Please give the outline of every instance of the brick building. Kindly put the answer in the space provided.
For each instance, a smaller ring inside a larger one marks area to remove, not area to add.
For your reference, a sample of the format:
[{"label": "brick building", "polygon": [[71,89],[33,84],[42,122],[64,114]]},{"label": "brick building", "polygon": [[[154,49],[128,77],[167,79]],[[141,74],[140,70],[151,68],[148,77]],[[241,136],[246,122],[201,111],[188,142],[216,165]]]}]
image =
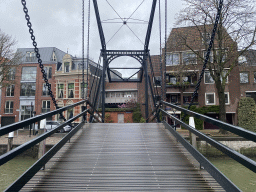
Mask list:
[{"label": "brick building", "polygon": [[[152,61],[155,74],[155,88],[157,88],[159,93],[163,90],[167,102],[174,103],[181,106],[187,106],[190,102],[203,65],[203,60],[205,56],[210,36],[211,26],[205,26],[210,33],[200,33],[197,27],[189,27],[173,28],[167,40],[166,55],[166,66],[162,65],[162,70],[166,70],[166,78],[163,82],[161,77],[160,62],[159,56],[151,56]],[[244,85],[240,85],[240,74],[239,73],[242,68],[234,67],[227,79],[225,90],[226,116],[228,122],[237,125],[237,109],[241,94],[240,93],[240,87],[249,95],[248,88],[253,89],[253,85],[249,85],[243,89]],[[204,76],[199,89],[198,94],[194,101],[194,105],[201,107],[204,106],[219,105],[217,89],[208,69],[206,69]],[[228,35],[225,41],[225,50],[228,50],[226,54],[237,54],[237,46]],[[143,103],[144,83],[138,85],[139,101]],[[210,55],[210,62],[213,62],[213,55],[218,53],[218,43],[214,42],[213,50]],[[214,118],[218,118],[218,114],[213,113],[208,115]],[[204,128],[215,128],[206,123],[205,122]],[[235,60],[231,60],[226,62],[227,67],[226,70],[228,70],[229,62],[235,62]],[[174,113],[179,117],[181,116],[181,112],[177,111]],[[169,113],[173,113],[173,111],[168,107]],[[150,68],[148,64],[148,70],[150,75]],[[251,81],[253,81],[253,76],[251,75]],[[170,119],[168,119],[169,123],[172,123]],[[194,53],[191,49],[196,51]],[[162,57],[164,61],[164,56],[162,56]],[[224,60],[227,57],[223,57]]]},{"label": "brick building", "polygon": [[[100,66],[99,66],[93,61],[89,60],[88,78],[89,82],[88,88],[86,84],[87,78],[87,59],[84,60],[84,75],[85,83],[83,89],[82,64],[82,58],[73,57],[69,54],[65,54],[62,61],[61,65],[57,66],[57,69],[54,75],[56,82],[56,100],[59,107],[62,107],[73,104],[82,100],[83,96],[82,93],[84,93],[84,99],[91,94],[91,97],[93,97],[95,93],[95,89],[91,89],[93,82],[96,83],[101,75],[102,70]],[[70,109],[64,113],[65,118],[68,119],[80,113],[82,109],[81,106],[78,106],[73,109]],[[58,115],[55,120],[60,120]],[[81,121],[81,117],[80,119],[76,120],[77,122]]]},{"label": "brick building", "polygon": [[[18,67],[11,71],[10,78],[14,80],[15,84],[10,85],[2,89],[2,94],[1,101],[2,105],[0,113],[1,117],[1,126],[5,125],[26,119],[36,114],[36,115],[50,111],[55,110],[55,107],[48,92],[48,88],[46,86],[33,48],[20,48],[16,51],[23,53],[24,57]],[[44,48],[39,48],[39,51],[45,71],[53,93],[59,107],[61,107],[75,103],[82,99],[82,59],[74,57],[54,47],[48,47]],[[87,84],[84,85],[84,89],[85,97],[89,94],[91,85],[94,79],[98,80],[102,70],[93,61],[89,60],[89,90],[87,90]],[[81,108],[79,106],[64,113],[65,118],[69,118],[81,112]],[[60,120],[58,114],[57,116],[48,118],[47,120]],[[86,58],[85,60],[85,83],[87,78],[86,73],[87,69]],[[94,89],[91,94],[94,94]]]},{"label": "brick building", "polygon": [[[19,48],[17,51],[22,53],[23,57],[20,64],[16,68],[11,71],[10,78],[16,83],[6,87],[2,89],[2,93],[1,102],[2,105],[0,113],[1,117],[1,126],[2,126],[28,118],[34,115],[32,113],[38,114],[46,112],[55,109],[46,89],[43,79],[41,71],[33,48]],[[45,48],[39,48],[40,55],[50,84],[54,95],[56,95],[55,88],[55,82],[54,73],[56,69],[56,66],[62,62],[62,59],[65,54],[66,53],[54,47],[49,47]]]}]

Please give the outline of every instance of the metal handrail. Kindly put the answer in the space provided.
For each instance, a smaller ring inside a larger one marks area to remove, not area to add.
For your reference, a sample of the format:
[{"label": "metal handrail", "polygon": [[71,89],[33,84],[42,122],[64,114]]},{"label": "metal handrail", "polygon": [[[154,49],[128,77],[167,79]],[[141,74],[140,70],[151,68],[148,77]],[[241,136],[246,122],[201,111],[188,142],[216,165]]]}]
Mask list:
[{"label": "metal handrail", "polygon": [[12,159],[23,152],[32,147],[38,143],[42,141],[52,135],[59,130],[65,126],[69,124],[84,114],[88,111],[88,109],[84,111],[76,116],[75,116],[72,118],[71,118],[62,124],[51,130],[46,132],[39,136],[21,145],[6,153],[0,156],[0,166]]},{"label": "metal handrail", "polygon": [[212,124],[218,126],[218,127],[231,132],[235,134],[245,138],[252,141],[256,142],[256,133],[245,129],[244,128],[226,123],[207,116],[189,110],[178,106],[164,101],[161,101],[162,104],[169,106],[183,112],[184,113],[188,115],[190,115],[207,122]]},{"label": "metal handrail", "polygon": [[162,109],[160,109],[162,112],[170,117],[174,120],[176,121],[190,131],[213,146],[227,155],[235,160],[249,169],[256,173],[256,162],[247,157],[232,149],[226,146],[221,143],[216,141],[210,137],[195,129],[189,125],[188,125],[179,119],[172,115]]},{"label": "metal handrail", "polygon": [[[45,154],[35,163],[24,173],[13,183],[4,191],[8,192],[7,191],[13,192],[11,191],[19,191],[35,174],[52,158],[62,147],[76,132],[81,128],[84,123],[82,122],[73,129],[59,142],[55,145]],[[72,119],[77,118],[83,115],[88,111],[86,110],[80,114]]]},{"label": "metal handrail", "polygon": [[83,101],[78,102],[74,104],[57,109],[53,111],[49,112],[26,119],[22,121],[11,124],[0,128],[0,136],[4,135],[10,132],[14,131],[30,124],[32,124],[48,117],[53,115],[58,114],[70,108],[72,108],[76,106],[80,105],[86,102],[88,102],[87,100],[83,100]]}]

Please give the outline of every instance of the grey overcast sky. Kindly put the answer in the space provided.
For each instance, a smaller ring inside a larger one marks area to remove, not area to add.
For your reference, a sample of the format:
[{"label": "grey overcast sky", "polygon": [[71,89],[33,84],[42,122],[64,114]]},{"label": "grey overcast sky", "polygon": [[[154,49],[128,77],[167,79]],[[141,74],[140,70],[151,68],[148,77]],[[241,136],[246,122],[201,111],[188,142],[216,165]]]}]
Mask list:
[{"label": "grey overcast sky", "polygon": [[[27,5],[38,47],[56,47],[61,50],[69,53],[74,56],[82,57],[82,0],[27,0]],[[150,13],[152,4],[152,0],[98,0],[99,9],[106,41],[107,45],[107,49],[143,49],[143,45],[147,29],[147,23]],[[32,44],[24,16],[23,7],[20,0],[0,0],[0,29],[5,33],[10,35],[17,40],[17,48],[27,48],[32,47]],[[91,0],[91,9],[90,46],[89,57],[97,63],[100,52],[101,46],[93,4]],[[151,55],[155,55],[159,54],[159,8],[157,4],[150,43],[150,49]],[[168,14],[167,23],[167,30],[169,35],[175,21],[175,16],[182,7],[182,1],[168,0],[167,3]],[[87,54],[87,33],[88,11],[88,0],[85,0],[85,57]],[[118,66],[122,65],[137,66],[136,62],[130,59],[119,60],[114,65]],[[161,0],[162,32],[162,44],[164,41],[164,0]],[[129,18],[127,25],[123,25],[121,18]]]}]

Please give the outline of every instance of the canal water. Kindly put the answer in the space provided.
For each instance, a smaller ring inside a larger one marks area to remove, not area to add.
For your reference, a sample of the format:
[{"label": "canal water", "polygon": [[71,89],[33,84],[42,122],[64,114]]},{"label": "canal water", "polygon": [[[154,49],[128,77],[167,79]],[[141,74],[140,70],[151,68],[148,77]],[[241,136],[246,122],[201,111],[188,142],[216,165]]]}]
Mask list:
[{"label": "canal water", "polygon": [[[233,160],[228,158],[209,158],[210,161],[221,171],[234,183],[244,192],[256,192],[256,174]],[[3,191],[5,189],[13,182],[32,165],[38,159],[36,159],[29,157],[18,157],[14,159],[1,166],[0,167],[0,191]],[[256,161],[256,158],[252,159]]]},{"label": "canal water", "polygon": [[8,162],[1,166],[0,167],[0,190],[1,192],[3,191],[11,184],[31,166],[38,160],[36,158],[26,157],[17,157],[12,160]]}]

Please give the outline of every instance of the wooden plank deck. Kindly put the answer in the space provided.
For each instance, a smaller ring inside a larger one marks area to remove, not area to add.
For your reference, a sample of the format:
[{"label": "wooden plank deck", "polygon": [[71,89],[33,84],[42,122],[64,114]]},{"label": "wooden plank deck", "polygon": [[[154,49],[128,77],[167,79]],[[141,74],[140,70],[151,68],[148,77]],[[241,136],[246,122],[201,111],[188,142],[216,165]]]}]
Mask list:
[{"label": "wooden plank deck", "polygon": [[185,152],[181,148],[180,144],[167,133],[162,124],[112,124],[91,124],[84,128],[70,140],[72,141],[66,144],[46,165],[46,169],[39,172],[25,185],[21,191],[198,191],[225,191],[209,176],[192,164]]}]

